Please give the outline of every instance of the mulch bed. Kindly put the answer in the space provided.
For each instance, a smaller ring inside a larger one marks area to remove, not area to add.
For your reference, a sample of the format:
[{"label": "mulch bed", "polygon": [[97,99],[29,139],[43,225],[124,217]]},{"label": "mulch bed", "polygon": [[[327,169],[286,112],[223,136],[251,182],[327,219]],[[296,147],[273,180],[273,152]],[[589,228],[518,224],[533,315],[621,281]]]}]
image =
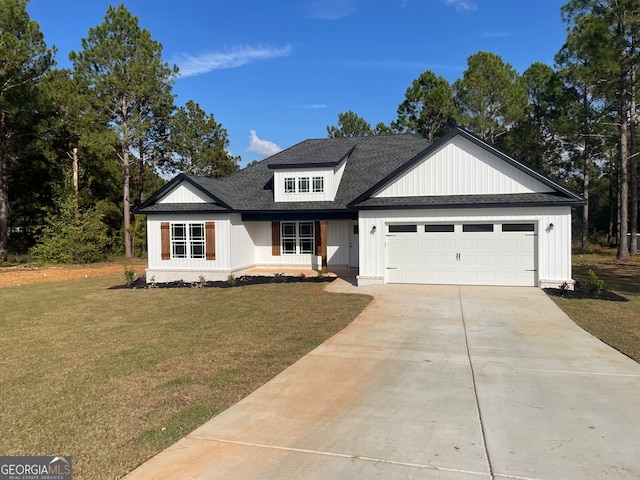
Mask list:
[{"label": "mulch bed", "polygon": [[628,302],[629,300],[625,297],[608,290],[602,290],[599,296],[594,296],[589,289],[587,284],[584,282],[577,281],[574,287],[574,290],[564,290],[553,288],[544,289],[545,293],[551,296],[567,298],[568,299],[594,299],[606,301],[621,302]]},{"label": "mulch bed", "polygon": [[280,275],[270,276],[258,276],[249,275],[236,278],[235,282],[221,281],[191,282],[178,281],[161,283],[147,283],[144,276],[138,278],[130,285],[119,285],[110,287],[111,290],[124,289],[146,289],[155,288],[159,289],[174,288],[229,288],[272,283],[299,283],[303,282],[310,283],[319,283],[332,282],[336,277],[314,277],[301,275],[295,276]]}]

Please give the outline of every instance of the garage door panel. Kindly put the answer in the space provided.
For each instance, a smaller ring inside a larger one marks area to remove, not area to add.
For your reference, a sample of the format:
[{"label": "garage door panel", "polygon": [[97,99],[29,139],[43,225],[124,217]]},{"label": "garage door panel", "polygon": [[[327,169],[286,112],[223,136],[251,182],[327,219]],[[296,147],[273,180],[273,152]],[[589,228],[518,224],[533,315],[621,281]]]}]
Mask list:
[{"label": "garage door panel", "polygon": [[534,232],[504,231],[497,224],[493,231],[464,231],[458,223],[454,232],[425,231],[422,225],[418,225],[418,231],[414,233],[410,232],[387,237],[387,273],[386,280],[391,283],[475,284],[496,285],[515,285],[532,286],[536,284],[536,251],[537,237]]}]

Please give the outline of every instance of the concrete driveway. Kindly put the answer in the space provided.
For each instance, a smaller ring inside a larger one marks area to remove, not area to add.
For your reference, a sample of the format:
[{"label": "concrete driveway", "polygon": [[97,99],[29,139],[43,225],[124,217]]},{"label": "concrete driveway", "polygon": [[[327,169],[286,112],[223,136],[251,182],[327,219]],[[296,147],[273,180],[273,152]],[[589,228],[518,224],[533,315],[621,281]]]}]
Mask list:
[{"label": "concrete driveway", "polygon": [[504,479],[635,479],[640,477],[640,366],[580,329],[537,288],[388,285],[354,288],[338,279],[329,289],[372,294],[375,300],[353,323],[264,386],[131,473],[129,479],[170,478],[225,479],[433,479],[437,480]]}]

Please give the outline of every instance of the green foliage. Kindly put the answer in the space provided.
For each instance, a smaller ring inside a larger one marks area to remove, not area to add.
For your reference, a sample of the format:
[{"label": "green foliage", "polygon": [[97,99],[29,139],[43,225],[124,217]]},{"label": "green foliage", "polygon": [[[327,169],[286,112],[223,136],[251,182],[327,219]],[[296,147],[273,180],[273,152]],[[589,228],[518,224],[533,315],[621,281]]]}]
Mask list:
[{"label": "green foliage", "polygon": [[26,164],[30,163],[25,157],[24,145],[19,144],[33,134],[41,120],[40,115],[42,108],[39,84],[43,76],[53,64],[53,52],[46,47],[43,35],[37,22],[31,20],[26,9],[27,2],[23,0],[3,0],[0,4],[0,165],[0,261],[6,261],[8,256],[8,246],[9,206],[9,174],[13,163]]},{"label": "green foliage", "polygon": [[100,261],[105,259],[107,246],[109,242],[105,225],[101,222],[102,216],[92,207],[86,208],[76,217],[71,199],[63,201],[60,212],[48,218],[48,224],[42,231],[37,243],[31,250],[32,256],[41,262],[54,263],[88,263]]},{"label": "green foliage", "polygon": [[328,137],[334,138],[341,137],[349,137],[368,136],[374,134],[371,126],[364,118],[360,117],[353,111],[349,111],[338,114],[338,126],[327,126],[327,131]]},{"label": "green foliage", "polygon": [[452,89],[447,80],[440,76],[436,76],[432,71],[427,70],[414,80],[405,93],[405,100],[397,107],[398,119],[395,125],[400,132],[408,132],[420,135],[432,141],[446,132],[447,128],[451,126],[456,113]]},{"label": "green foliage", "polygon": [[133,267],[134,266],[126,266],[125,264],[124,271],[126,285],[129,287],[133,286],[134,283],[136,278],[136,273]]},{"label": "green foliage", "polygon": [[178,70],[162,60],[162,45],[152,39],[149,30],[140,28],[137,17],[133,16],[121,3],[118,7],[109,6],[103,23],[89,30],[87,38],[82,39],[82,51],[70,53],[69,57],[74,67],[74,77],[78,80],[80,89],[85,95],[87,108],[85,114],[86,120],[108,127],[101,139],[109,145],[117,145],[117,162],[121,165],[123,173],[122,197],[123,201],[123,223],[125,255],[130,258],[132,251],[129,228],[131,217],[130,193],[131,165],[136,161],[135,150],[139,161],[145,161],[150,153],[161,151],[160,145],[167,134],[168,125],[167,120],[173,109],[172,81]]},{"label": "green foliage", "polygon": [[588,280],[588,287],[592,295],[599,297],[602,292],[604,285],[604,280],[600,279],[592,269],[589,269],[588,272],[589,279]]},{"label": "green foliage", "polygon": [[504,62],[501,57],[493,53],[481,51],[467,58],[468,67],[463,73],[463,78],[456,81],[454,85],[455,91],[455,96],[460,116],[459,121],[461,125],[473,132],[490,145],[494,145],[497,138],[506,133],[516,120],[521,119],[523,106],[526,102],[525,90],[517,72],[510,64]]},{"label": "green foliage", "polygon": [[543,174],[554,177],[559,180],[559,172],[564,172],[564,156],[566,152],[558,132],[561,126],[560,119],[565,110],[563,107],[566,96],[566,90],[558,73],[548,66],[539,62],[531,65],[522,76],[522,83],[526,91],[527,101],[523,109],[523,115],[506,134],[497,140],[498,147],[526,165]]},{"label": "green foliage", "polygon": [[236,279],[234,275],[233,274],[229,274],[229,275],[227,278],[227,284],[232,287],[236,285]]},{"label": "green foliage", "polygon": [[174,167],[185,173],[213,177],[223,177],[236,171],[236,161],[241,160],[232,157],[227,150],[229,144],[227,130],[215,121],[213,114],[207,115],[196,102],[190,100],[183,106],[178,108],[171,121],[171,139],[170,144],[172,152],[178,157]]}]

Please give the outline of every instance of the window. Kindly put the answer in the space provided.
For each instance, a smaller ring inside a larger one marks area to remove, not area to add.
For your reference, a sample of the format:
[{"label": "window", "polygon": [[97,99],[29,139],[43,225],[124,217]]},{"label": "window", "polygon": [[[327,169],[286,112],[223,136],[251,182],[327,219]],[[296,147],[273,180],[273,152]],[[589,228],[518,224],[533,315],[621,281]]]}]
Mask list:
[{"label": "window", "polygon": [[301,193],[308,193],[309,191],[309,178],[307,177],[300,177],[298,180],[298,192]]},{"label": "window", "polygon": [[454,232],[454,225],[452,224],[429,224],[425,225],[425,232],[430,233],[436,233],[440,232],[449,233]]},{"label": "window", "polygon": [[313,177],[313,192],[316,193],[323,193],[324,191],[324,177]]},{"label": "window", "polygon": [[190,258],[205,258],[205,231],[204,224],[198,223],[196,224],[189,224],[190,242]]},{"label": "window", "polygon": [[417,231],[417,225],[413,224],[401,224],[399,225],[389,225],[389,233],[416,233]]},{"label": "window", "polygon": [[314,222],[282,222],[281,229],[282,254],[313,254],[315,245],[314,226]]},{"label": "window", "polygon": [[463,227],[463,232],[491,232],[495,231],[493,229],[494,225],[492,224],[464,224]]},{"label": "window", "polygon": [[284,188],[285,193],[295,193],[295,187],[296,189],[295,182],[295,178],[289,177],[288,177],[284,179]]},{"label": "window", "polygon": [[171,257],[177,259],[182,258],[201,259],[205,259],[205,227],[204,223],[175,223],[171,225]]},{"label": "window", "polygon": [[535,232],[535,226],[532,222],[527,224],[502,224],[502,232]]}]

